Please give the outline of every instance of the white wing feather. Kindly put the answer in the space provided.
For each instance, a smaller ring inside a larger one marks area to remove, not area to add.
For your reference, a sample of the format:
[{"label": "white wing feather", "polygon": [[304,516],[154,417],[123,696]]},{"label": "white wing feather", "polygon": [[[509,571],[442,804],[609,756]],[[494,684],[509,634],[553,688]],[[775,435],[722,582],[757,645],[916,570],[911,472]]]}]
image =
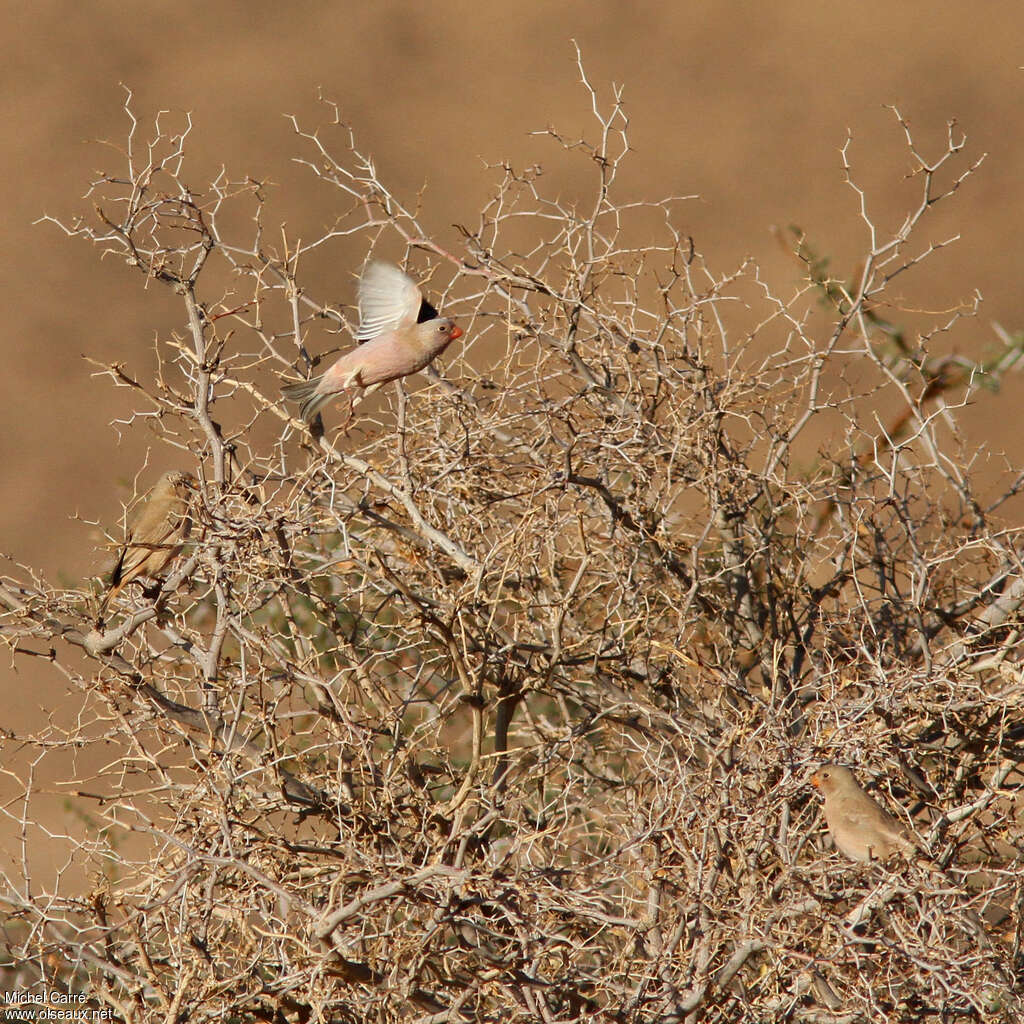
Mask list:
[{"label": "white wing feather", "polygon": [[397,267],[389,263],[374,261],[366,268],[360,280],[358,290],[359,328],[356,336],[358,341],[366,341],[402,326],[415,324],[419,313],[422,298],[419,288],[408,276]]}]

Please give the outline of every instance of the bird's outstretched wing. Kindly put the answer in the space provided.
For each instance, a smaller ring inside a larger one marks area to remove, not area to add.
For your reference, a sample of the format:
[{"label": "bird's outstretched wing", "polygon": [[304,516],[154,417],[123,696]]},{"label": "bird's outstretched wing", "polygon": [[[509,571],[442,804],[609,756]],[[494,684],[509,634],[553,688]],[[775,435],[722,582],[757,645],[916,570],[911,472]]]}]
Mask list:
[{"label": "bird's outstretched wing", "polygon": [[360,280],[358,291],[359,327],[356,338],[360,341],[366,341],[404,326],[415,324],[421,312],[422,297],[418,286],[400,269],[389,263],[374,261],[365,270]]}]

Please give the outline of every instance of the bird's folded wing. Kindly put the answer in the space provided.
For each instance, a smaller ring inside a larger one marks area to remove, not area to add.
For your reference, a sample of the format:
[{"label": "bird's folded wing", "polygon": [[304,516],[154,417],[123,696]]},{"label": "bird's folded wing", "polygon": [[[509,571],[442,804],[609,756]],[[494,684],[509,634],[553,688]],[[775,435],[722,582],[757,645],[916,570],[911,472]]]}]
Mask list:
[{"label": "bird's folded wing", "polygon": [[181,544],[185,513],[182,509],[162,509],[146,511],[160,511],[160,516],[143,515],[132,529],[111,577],[112,584],[116,584],[140,569],[155,552],[171,550]]}]

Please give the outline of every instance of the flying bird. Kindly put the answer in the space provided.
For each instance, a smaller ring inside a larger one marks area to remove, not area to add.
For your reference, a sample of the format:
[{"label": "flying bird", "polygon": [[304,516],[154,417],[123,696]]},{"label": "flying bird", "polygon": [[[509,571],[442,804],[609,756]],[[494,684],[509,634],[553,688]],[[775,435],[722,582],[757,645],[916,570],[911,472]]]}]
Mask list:
[{"label": "flying bird", "polygon": [[896,853],[907,853],[913,849],[913,840],[905,825],[880,805],[861,788],[852,772],[848,768],[833,764],[824,764],[819,767],[811,779],[811,784],[821,792],[824,798],[824,815],[835,845],[842,854],[854,861],[886,860]]},{"label": "flying bird", "polygon": [[358,286],[359,326],[356,337],[362,344],[344,354],[321,376],[284,385],[282,391],[286,398],[300,403],[300,417],[309,424],[329,401],[343,393],[349,393],[349,415],[351,419],[355,392],[371,393],[387,383],[422,370],[452,342],[464,334],[451,318],[438,318],[436,309],[423,299],[419,287],[399,268],[389,263],[374,261],[364,271]]},{"label": "flying bird", "polygon": [[196,488],[195,478],[188,472],[171,471],[162,475],[143,502],[138,505],[129,525],[126,539],[110,577],[110,586],[100,605],[98,617],[101,622],[109,604],[127,584],[141,577],[157,577],[179,553],[191,530],[189,507],[192,494]]}]

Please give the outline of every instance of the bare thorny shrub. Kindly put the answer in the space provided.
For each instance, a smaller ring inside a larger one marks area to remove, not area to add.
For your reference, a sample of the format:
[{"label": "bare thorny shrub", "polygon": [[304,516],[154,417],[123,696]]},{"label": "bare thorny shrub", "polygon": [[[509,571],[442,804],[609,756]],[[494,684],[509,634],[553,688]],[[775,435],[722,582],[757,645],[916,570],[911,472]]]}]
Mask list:
[{"label": "bare thorny shrub", "polygon": [[[107,623],[95,628],[96,590],[58,588],[25,570],[2,580],[3,632],[16,654],[48,653],[69,683],[75,714],[5,745],[34,752],[5,813],[30,837],[39,763],[57,749],[103,750],[103,772],[69,782],[96,831],[69,843],[69,859],[92,872],[88,892],[4,877],[8,965],[24,983],[81,990],[122,1019],[673,1021],[1019,1019],[1020,829],[1015,814],[1021,681],[1016,652],[1024,590],[1019,531],[999,518],[1023,479],[1009,476],[980,494],[976,458],[957,433],[957,411],[1016,363],[1020,345],[1008,335],[985,363],[941,353],[949,334],[973,324],[955,313],[910,340],[889,297],[898,274],[925,272],[929,210],[949,199],[974,169],[954,126],[938,159],[924,157],[901,119],[920,200],[892,235],[876,226],[842,151],[869,240],[854,279],[834,280],[799,238],[807,285],[785,301],[773,294],[752,262],[718,275],[679,229],[680,203],[623,203],[615,192],[629,127],[617,93],[605,110],[591,89],[597,142],[553,138],[596,183],[591,198],[573,207],[546,194],[537,172],[501,167],[495,197],[454,245],[441,246],[382,181],[341,122],[295,135],[339,220],[313,243],[268,231],[265,187],[223,175],[199,192],[185,183],[189,130],[132,126],[122,168],[93,184],[94,217],[63,226],[181,297],[183,333],[162,339],[156,379],[108,366],[112,383],[135,389],[138,413],[118,429],[153,429],[171,450],[167,462],[201,477],[195,533],[159,587],[129,587]],[[340,406],[326,412],[326,434],[308,432],[279,398],[280,379],[306,373],[310,356],[349,347],[346,316],[304,287],[303,267],[341,245],[401,250],[432,300],[466,330],[467,345],[431,369],[427,388],[406,380],[363,406],[345,435]],[[850,866],[830,848],[807,777],[820,760],[846,761],[912,824],[934,864]]]}]

